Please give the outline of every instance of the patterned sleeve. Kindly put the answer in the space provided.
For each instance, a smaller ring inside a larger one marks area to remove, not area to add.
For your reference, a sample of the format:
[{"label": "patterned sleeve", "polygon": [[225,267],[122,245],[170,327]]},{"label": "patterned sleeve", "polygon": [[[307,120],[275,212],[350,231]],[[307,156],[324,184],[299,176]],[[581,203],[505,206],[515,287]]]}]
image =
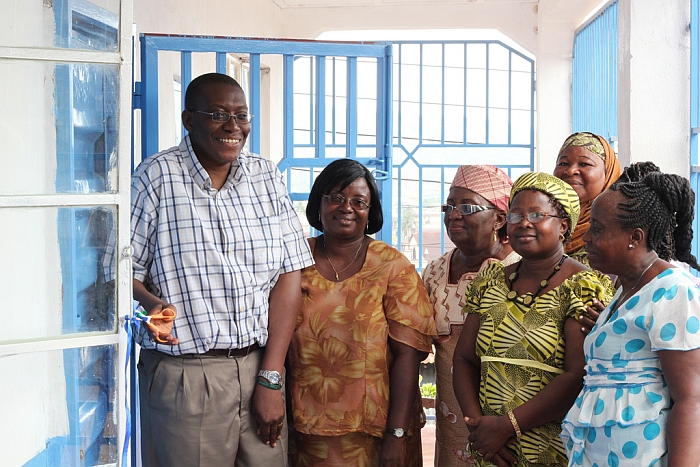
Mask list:
[{"label": "patterned sleeve", "polygon": [[470,283],[465,292],[465,305],[463,309],[464,314],[474,313],[479,314],[481,311],[481,301],[486,291],[493,285],[492,282],[498,275],[503,273],[504,267],[502,263],[498,262],[489,265],[476,276]]},{"label": "patterned sleeve", "polygon": [[[688,274],[677,269],[670,268],[659,274],[656,279],[658,283],[651,293],[651,320],[646,323],[652,350],[692,350],[700,347],[700,291]],[[630,301],[638,297],[634,296]]]},{"label": "patterned sleeve", "polygon": [[432,337],[437,335],[433,314],[433,309],[422,281],[414,266],[399,252],[396,253],[402,257],[396,257],[391,261],[404,261],[408,264],[389,280],[386,294],[383,300],[385,313],[389,326],[389,334],[393,339],[422,351],[429,352],[432,348]]},{"label": "patterned sleeve", "polygon": [[141,170],[137,170],[132,178],[131,195],[131,245],[133,249],[132,260],[133,278],[143,282],[148,274],[155,251],[155,238],[157,231],[159,196],[159,188],[163,181],[162,173],[158,164],[142,164]]},{"label": "patterned sleeve", "polygon": [[576,318],[578,314],[585,312],[585,307],[591,305],[594,300],[598,300],[606,306],[612,299],[615,292],[612,282],[608,276],[597,271],[587,270],[575,274],[568,279],[564,281],[561,287],[562,291],[561,301],[562,309],[567,317]]}]

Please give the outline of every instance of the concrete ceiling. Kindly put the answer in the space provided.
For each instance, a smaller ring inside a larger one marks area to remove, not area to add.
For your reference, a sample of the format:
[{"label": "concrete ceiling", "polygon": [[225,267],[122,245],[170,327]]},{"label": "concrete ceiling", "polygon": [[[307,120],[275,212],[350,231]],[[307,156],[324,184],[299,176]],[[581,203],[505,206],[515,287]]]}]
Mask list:
[{"label": "concrete ceiling", "polygon": [[501,3],[529,3],[534,4],[539,3],[539,0],[272,0],[280,9],[293,8],[327,8],[348,7],[371,6],[395,6],[403,4],[420,5],[436,5],[443,4],[448,5],[478,3],[486,4]]}]

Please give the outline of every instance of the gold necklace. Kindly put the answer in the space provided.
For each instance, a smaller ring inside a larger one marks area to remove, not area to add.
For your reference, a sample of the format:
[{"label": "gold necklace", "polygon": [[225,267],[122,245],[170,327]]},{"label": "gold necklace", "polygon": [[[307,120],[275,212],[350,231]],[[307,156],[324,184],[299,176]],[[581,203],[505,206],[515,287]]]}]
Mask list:
[{"label": "gold necklace", "polygon": [[[614,309],[611,310],[611,314],[615,312],[630,296],[631,292],[635,290],[639,284],[643,276],[659,259],[658,257],[652,261],[642,272],[638,278],[635,285],[626,292],[622,294],[620,298],[616,301]],[[610,314],[606,319],[606,323],[609,318],[610,318]]]},{"label": "gold necklace", "polygon": [[325,243],[325,238],[323,241],[324,253],[329,264],[335,273],[335,277],[336,281],[339,281],[339,274],[344,272],[352,266],[357,258],[362,247],[364,242],[364,238],[363,238],[351,262],[347,267],[340,271],[337,271],[333,265],[329,257]]}]

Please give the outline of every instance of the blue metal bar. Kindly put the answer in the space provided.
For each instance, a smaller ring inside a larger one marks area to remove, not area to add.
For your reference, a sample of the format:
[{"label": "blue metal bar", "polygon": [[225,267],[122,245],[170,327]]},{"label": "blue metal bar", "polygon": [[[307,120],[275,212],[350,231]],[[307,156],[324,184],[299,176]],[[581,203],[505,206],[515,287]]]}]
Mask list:
[{"label": "blue metal bar", "polygon": [[142,151],[141,158],[142,160],[158,152],[159,148],[159,143],[158,139],[159,135],[158,108],[158,51],[150,41],[142,36],[141,45],[141,90],[142,94],[141,98],[142,108],[141,113]]},{"label": "blue metal bar", "polygon": [[[382,152],[384,163],[384,169],[388,175],[382,182],[382,202],[386,219],[382,228],[380,238],[388,244],[392,244],[393,227],[392,223],[393,203],[393,153],[393,98],[392,94],[393,84],[393,62],[392,47],[389,43],[385,48],[385,58],[377,60],[378,89],[377,94],[377,150]],[[380,129],[379,121],[383,122]]]},{"label": "blue metal bar", "polygon": [[[294,159],[294,59],[294,55],[284,55],[283,60],[283,111],[284,115],[283,124],[283,157],[278,169],[283,172],[287,169],[289,161]],[[291,170],[287,170],[287,186],[291,188]]]},{"label": "blue metal bar", "polygon": [[[418,222],[418,248],[419,252],[418,259],[418,269],[422,271],[423,265],[423,258],[424,254],[423,243],[423,222]],[[419,165],[418,174],[418,189],[419,195],[418,200],[424,200],[423,191],[423,167]],[[423,219],[423,203],[419,201],[418,208],[418,219]]]},{"label": "blue metal bar", "polygon": [[[192,80],[192,56],[191,52],[187,51],[183,51],[181,54],[181,110],[185,110],[186,106],[185,102],[186,90]],[[182,133],[183,137],[187,135],[187,131],[183,124],[182,129]]]},{"label": "blue metal bar", "polygon": [[385,43],[327,43],[312,41],[297,41],[228,37],[200,36],[170,35],[141,34],[152,46],[160,50],[203,52],[265,54],[296,55],[310,55],[369,57],[380,58],[384,56]]},{"label": "blue metal bar", "polygon": [[[468,57],[467,52],[467,44],[464,44],[464,49],[463,78],[464,82],[463,105],[463,143],[467,145],[467,122],[468,118],[467,105],[468,73],[467,60]],[[444,252],[444,249],[440,250]]]},{"label": "blue metal bar", "polygon": [[316,96],[315,91],[315,86],[314,66],[315,62],[314,57],[309,57],[309,89],[308,93],[309,97],[309,133],[309,137],[308,142],[314,146],[316,140],[314,134],[317,130],[314,123],[315,118],[315,114],[314,97]]},{"label": "blue metal bar", "polygon": [[[347,78],[346,76],[347,86],[346,113],[346,157],[353,158],[357,158],[357,116],[358,110],[357,71],[357,58],[353,57],[348,57],[347,62]],[[378,116],[378,123],[381,117]],[[379,151],[379,144],[377,148]]]},{"label": "blue metal bar", "polygon": [[440,140],[441,144],[445,144],[445,123],[446,125],[445,116],[445,57],[445,44],[442,44],[441,47],[441,105],[441,138]]},{"label": "blue metal bar", "polygon": [[[336,145],[336,140],[337,130],[336,126],[337,120],[336,122],[337,91],[336,87],[337,75],[337,57],[332,57],[331,60],[332,65],[331,96],[331,144]],[[347,129],[346,132],[347,135]]]},{"label": "blue metal bar", "polygon": [[420,47],[419,60],[419,100],[418,98],[419,109],[418,140],[419,144],[423,144],[423,45],[422,43],[418,46]]},{"label": "blue metal bar", "polygon": [[316,56],[316,89],[315,108],[316,112],[315,125],[316,130],[315,135],[315,142],[316,158],[321,159],[325,159],[326,135],[326,120],[325,92],[326,78],[326,56]]},{"label": "blue metal bar", "polygon": [[489,130],[490,113],[489,104],[490,100],[489,98],[490,88],[490,84],[489,79],[490,75],[489,70],[490,72],[490,45],[486,44],[485,63],[485,83],[486,87],[485,92],[485,113],[486,111],[485,120],[485,143],[489,144],[490,139]]},{"label": "blue metal bar", "polygon": [[248,142],[251,152],[256,154],[260,154],[260,136],[261,130],[260,126],[261,108],[260,100],[261,88],[260,54],[250,54],[250,89],[248,94],[250,106],[250,111],[253,115],[259,117],[253,119],[251,132],[248,138]]},{"label": "blue metal bar", "polygon": [[510,52],[508,55],[508,90],[507,94],[508,104],[507,115],[508,135],[507,139],[509,146],[512,141],[512,55]]},{"label": "blue metal bar", "polygon": [[216,55],[216,69],[217,73],[223,74],[227,74],[227,53],[225,52],[217,52]]}]

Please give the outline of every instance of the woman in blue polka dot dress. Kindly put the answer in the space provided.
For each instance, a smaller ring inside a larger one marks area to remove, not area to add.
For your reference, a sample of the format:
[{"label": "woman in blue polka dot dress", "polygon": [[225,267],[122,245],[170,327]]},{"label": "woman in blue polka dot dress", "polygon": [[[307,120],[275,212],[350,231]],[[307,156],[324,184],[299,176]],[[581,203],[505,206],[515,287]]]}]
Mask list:
[{"label": "woman in blue polka dot dress", "polygon": [[586,373],[584,387],[562,423],[562,439],[566,448],[570,466],[610,467],[625,466],[697,466],[700,462],[700,291],[688,273],[666,262],[673,256],[699,270],[697,260],[691,253],[694,194],[687,180],[677,175],[651,173],[638,182],[615,185],[598,197],[591,209],[591,228],[584,238],[591,266],[604,272],[618,275],[621,286],[584,342]]}]

